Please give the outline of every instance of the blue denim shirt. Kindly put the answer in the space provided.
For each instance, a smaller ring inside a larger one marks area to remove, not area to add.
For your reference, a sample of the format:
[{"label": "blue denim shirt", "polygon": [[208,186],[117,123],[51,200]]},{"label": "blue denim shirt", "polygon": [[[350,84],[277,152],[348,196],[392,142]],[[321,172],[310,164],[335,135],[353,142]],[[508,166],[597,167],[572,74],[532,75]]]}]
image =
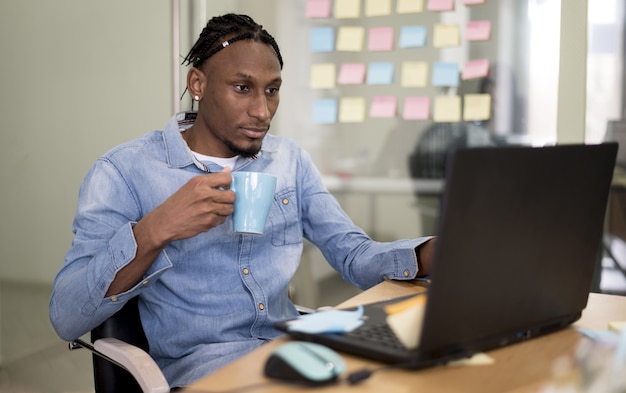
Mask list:
[{"label": "blue denim shirt", "polygon": [[51,321],[58,334],[65,340],[72,340],[86,333],[120,309],[128,299],[139,295],[140,314],[150,346],[150,352],[172,386],[183,386],[209,373],[280,334],[273,326],[273,322],[298,315],[288,296],[288,285],[298,266],[305,237],[319,247],[327,260],[347,282],[364,289],[381,282],[384,277],[392,279],[413,279],[417,273],[417,261],[414,249],[429,238],[382,243],[374,242],[352,222],[323,184],[319,173],[306,152],[288,138],[266,135],[258,159],[239,158],[233,170],[266,172],[278,176],[276,192],[264,235],[233,234],[231,219],[207,232],[188,239],[172,242],[162,251],[140,282],[129,291],[108,298],[104,295],[118,271],[133,260],[137,248],[132,229],[133,225],[177,190],[192,177],[223,169],[215,164],[197,162],[181,135],[180,121],[185,115],[179,114],[171,119],[164,131],[156,131],[112,149],[98,160],[89,171],[81,187],[73,229],[75,236],[62,268],[55,279],[50,305]]}]

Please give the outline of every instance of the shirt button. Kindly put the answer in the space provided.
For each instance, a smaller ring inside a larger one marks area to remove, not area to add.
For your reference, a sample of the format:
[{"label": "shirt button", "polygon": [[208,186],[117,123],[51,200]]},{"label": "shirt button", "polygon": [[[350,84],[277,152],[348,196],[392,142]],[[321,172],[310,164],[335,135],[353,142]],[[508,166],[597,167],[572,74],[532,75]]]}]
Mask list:
[{"label": "shirt button", "polygon": [[259,310],[263,311],[265,308],[264,304],[263,303],[259,303]]},{"label": "shirt button", "polygon": [[117,302],[118,300],[117,296],[112,296],[111,299],[112,302]]},{"label": "shirt button", "polygon": [[242,271],[244,275],[248,275],[249,273],[249,269],[247,268],[243,268]]},{"label": "shirt button", "polygon": [[289,204],[289,200],[286,198],[285,197],[282,201],[283,205],[285,205]]},{"label": "shirt button", "polygon": [[408,277],[410,274],[409,270],[407,268],[403,273],[404,277]]}]

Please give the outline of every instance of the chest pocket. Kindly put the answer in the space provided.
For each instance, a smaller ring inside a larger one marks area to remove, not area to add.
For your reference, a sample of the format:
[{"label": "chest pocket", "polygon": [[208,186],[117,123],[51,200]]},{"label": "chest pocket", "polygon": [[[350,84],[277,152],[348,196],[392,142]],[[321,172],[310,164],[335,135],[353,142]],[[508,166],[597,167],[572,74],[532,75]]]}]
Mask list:
[{"label": "chest pocket", "polygon": [[270,215],[270,219],[272,227],[272,245],[279,246],[302,243],[302,228],[298,212],[298,206],[296,197],[296,193],[294,189],[285,189],[276,194]]}]

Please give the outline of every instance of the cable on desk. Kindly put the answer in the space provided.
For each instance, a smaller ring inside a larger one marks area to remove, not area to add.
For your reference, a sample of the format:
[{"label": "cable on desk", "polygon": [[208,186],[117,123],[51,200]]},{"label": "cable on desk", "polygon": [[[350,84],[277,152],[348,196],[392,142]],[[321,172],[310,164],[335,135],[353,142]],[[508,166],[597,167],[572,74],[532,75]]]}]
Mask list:
[{"label": "cable on desk", "polygon": [[415,361],[409,360],[410,361],[400,363],[383,366],[373,369],[365,368],[353,372],[348,375],[345,380],[348,384],[353,385],[360,383],[369,378],[375,373],[378,372],[393,369],[411,369],[415,365]]}]

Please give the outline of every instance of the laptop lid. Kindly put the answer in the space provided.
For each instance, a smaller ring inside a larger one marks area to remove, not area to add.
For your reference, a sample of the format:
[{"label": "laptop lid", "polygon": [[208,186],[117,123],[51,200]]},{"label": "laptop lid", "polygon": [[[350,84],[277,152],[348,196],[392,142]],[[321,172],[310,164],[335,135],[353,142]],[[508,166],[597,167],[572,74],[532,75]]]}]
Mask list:
[{"label": "laptop lid", "polygon": [[384,343],[368,342],[361,333],[385,322],[383,307],[377,304],[365,306],[366,319],[363,326],[351,334],[306,334],[288,331],[289,322],[277,325],[297,338],[316,341],[337,349],[386,362],[411,362],[411,367],[423,367],[530,338],[565,327],[579,318],[586,304],[596,263],[599,258],[604,216],[617,148],[615,143],[598,145],[564,145],[538,148],[526,147],[499,147],[460,149],[451,152],[448,165],[432,274],[418,349],[410,350]]},{"label": "laptop lid", "polygon": [[599,259],[604,217],[617,149],[617,144],[596,145],[563,145],[539,148],[523,147],[479,148],[458,150],[451,155],[439,225],[439,237],[420,344],[421,350],[441,353],[459,351],[480,351],[538,335],[564,327],[578,319],[587,302],[595,266]]}]

